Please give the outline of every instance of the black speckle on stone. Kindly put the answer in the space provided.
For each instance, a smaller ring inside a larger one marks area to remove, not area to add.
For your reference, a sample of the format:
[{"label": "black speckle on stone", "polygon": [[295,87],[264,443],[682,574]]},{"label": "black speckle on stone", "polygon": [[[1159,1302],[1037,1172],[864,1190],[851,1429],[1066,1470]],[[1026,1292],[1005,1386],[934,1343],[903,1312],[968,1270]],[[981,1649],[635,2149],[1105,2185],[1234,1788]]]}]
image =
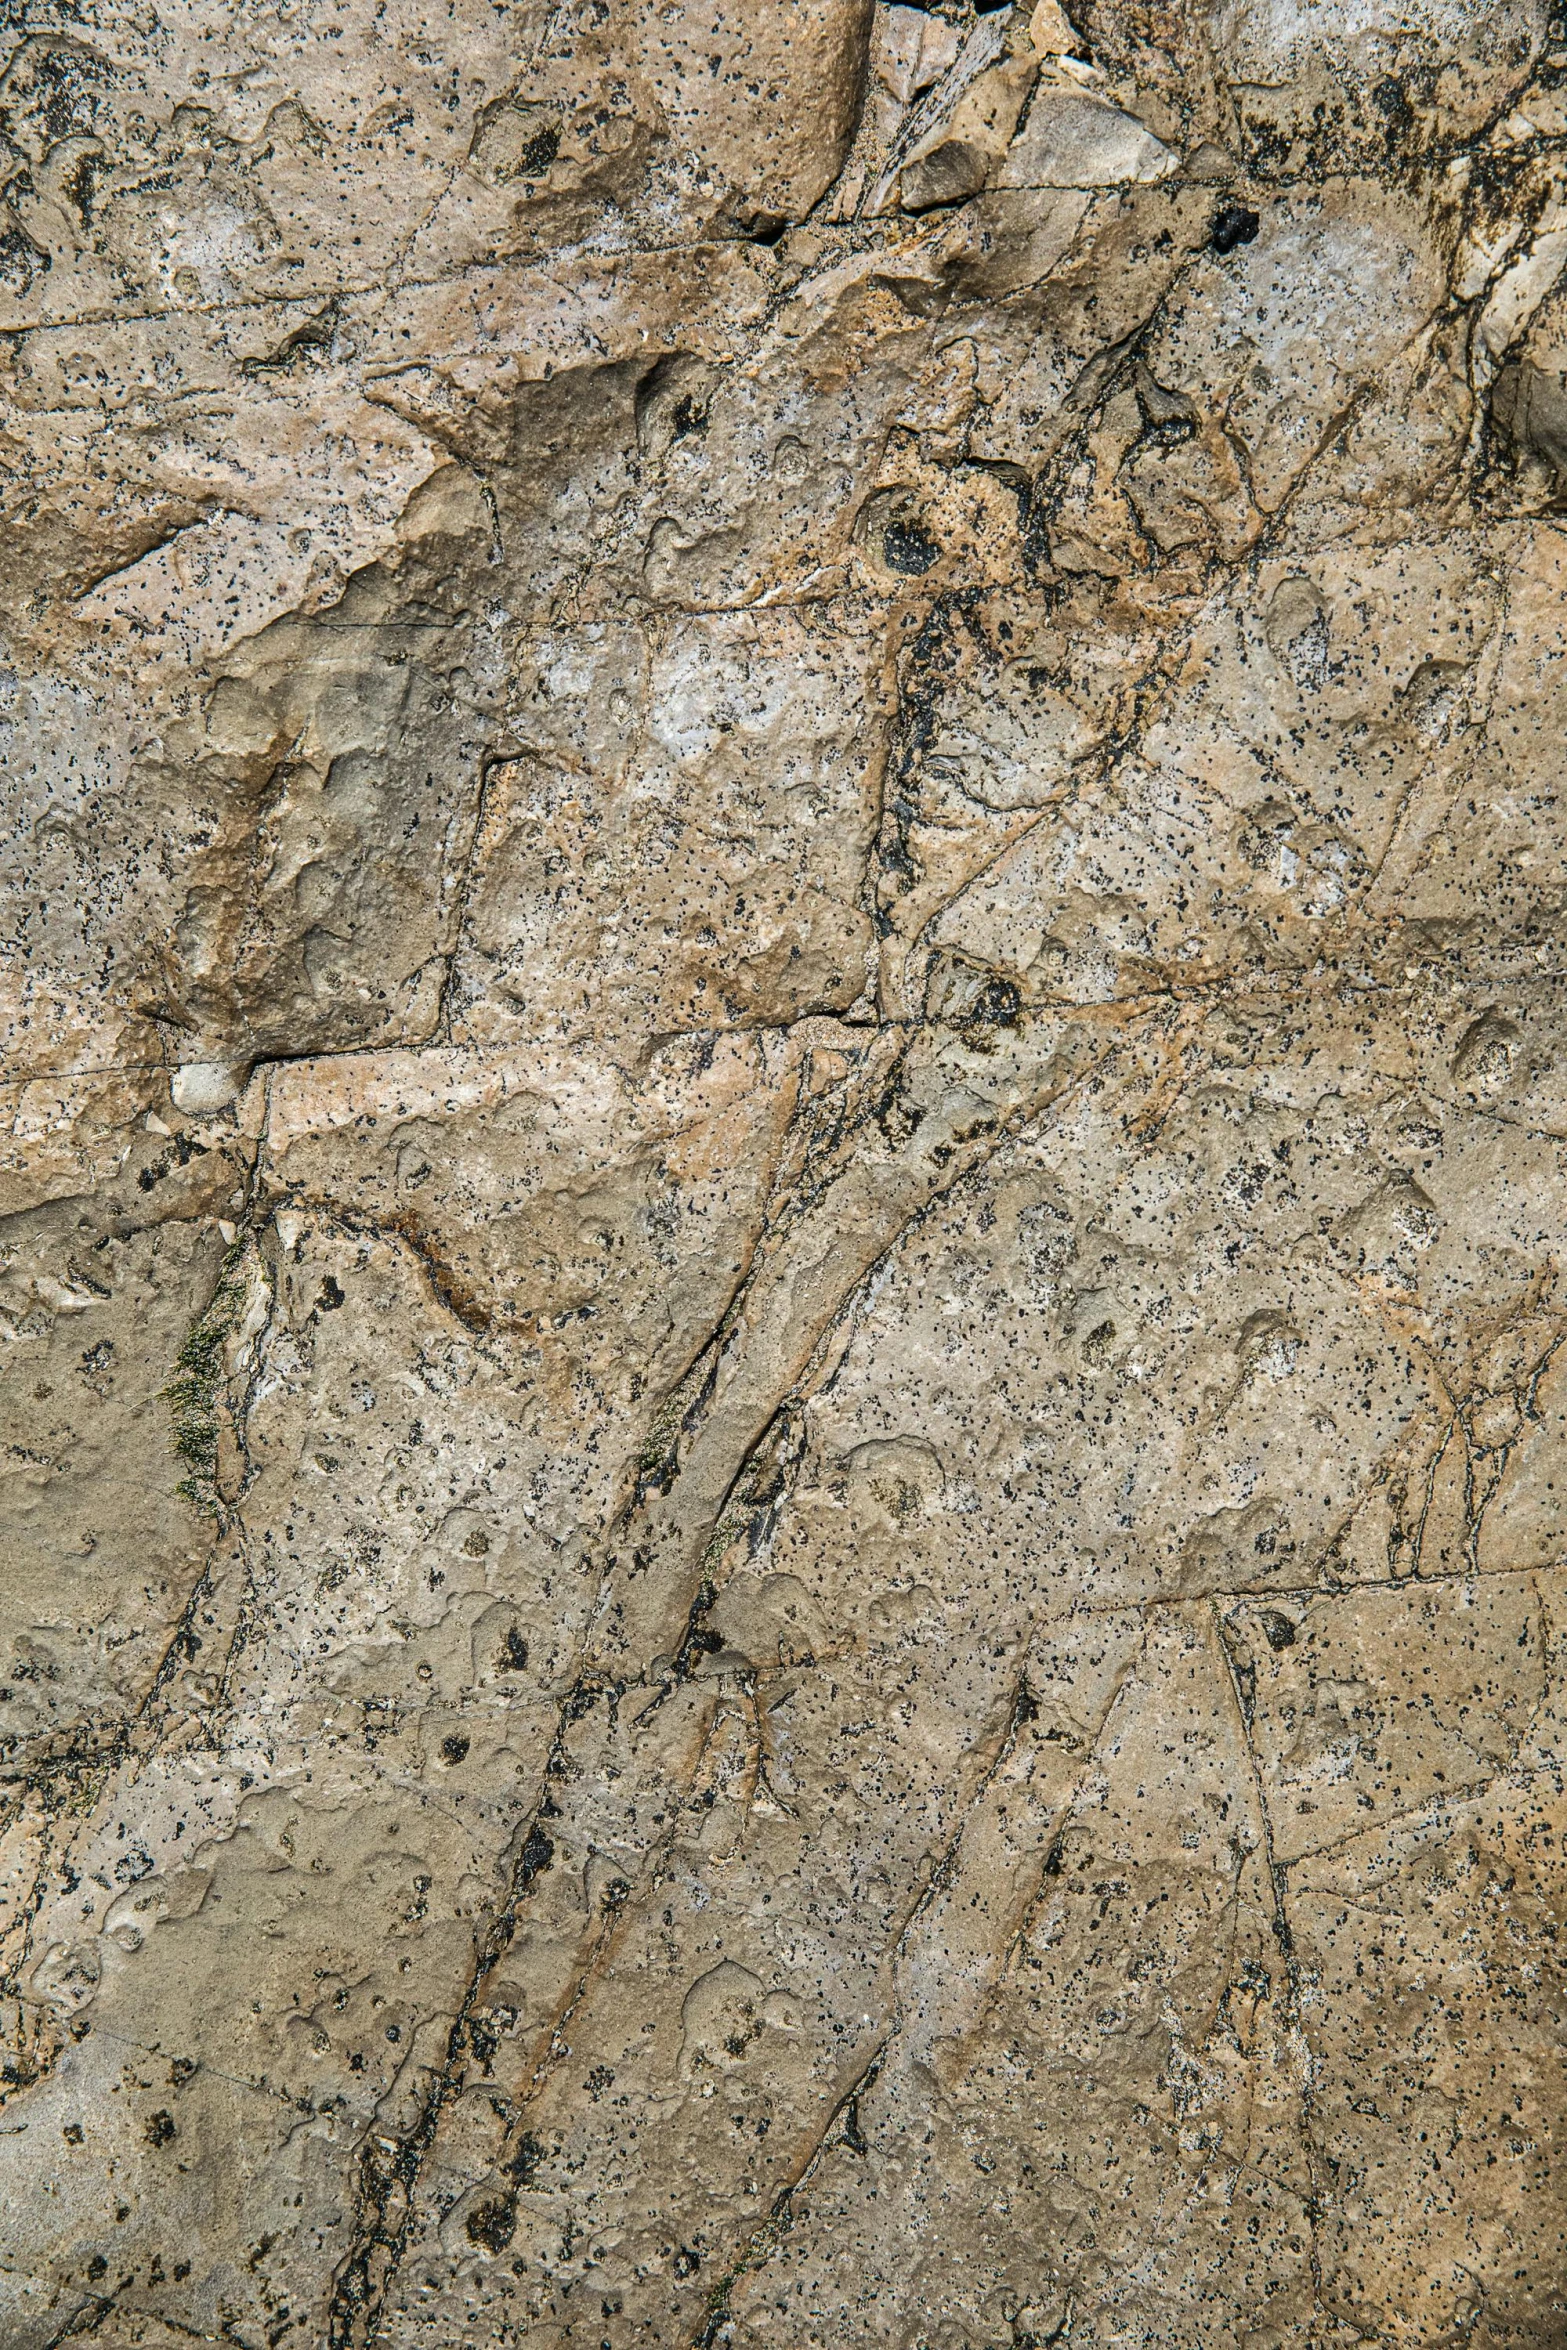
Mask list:
[{"label": "black speckle on stone", "polygon": [[447,1737],[442,1741],[441,1752],[443,1760],[451,1766],[465,1760],[470,1748],[470,1740],[465,1734],[454,1734]]},{"label": "black speckle on stone", "polygon": [[674,2274],[681,2279],[688,2278],[697,2272],[701,2264],[700,2254],[691,2247],[682,2245],[676,2253],[672,2262]]},{"label": "black speckle on stone", "polygon": [[94,2254],[88,2262],[85,2273],[89,2281],[97,2281],[107,2273],[107,2260],[102,2254]]},{"label": "black speckle on stone", "polygon": [[338,1310],[345,1302],[345,1292],[330,1272],[325,1278],[316,1302],[318,1311],[324,1313]]},{"label": "black speckle on stone", "polygon": [[145,2126],[144,2135],[148,2144],[155,2147],[163,2146],[173,2140],[177,2134],[176,2125],[172,2116],[166,2109],[160,2109],[150,2116]]},{"label": "black speckle on stone", "polygon": [[1278,1611],[1266,1610],[1261,1615],[1262,1628],[1271,1648],[1276,1652],[1294,1645],[1297,1637],[1297,1627],[1289,1617]]},{"label": "black speckle on stone", "polygon": [[1240,245],[1252,242],[1260,231],[1260,216],[1256,211],[1243,205],[1226,205],[1216,214],[1210,233],[1210,247],[1220,255],[1228,254]]}]

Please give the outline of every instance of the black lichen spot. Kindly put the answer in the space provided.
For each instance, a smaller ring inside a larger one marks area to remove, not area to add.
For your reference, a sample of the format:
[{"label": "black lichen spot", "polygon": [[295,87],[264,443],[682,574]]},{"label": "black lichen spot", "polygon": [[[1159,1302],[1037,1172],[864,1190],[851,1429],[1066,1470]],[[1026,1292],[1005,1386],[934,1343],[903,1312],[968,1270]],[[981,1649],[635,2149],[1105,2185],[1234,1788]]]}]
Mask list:
[{"label": "black lichen spot", "polygon": [[85,226],[91,227],[95,194],[94,180],[108,168],[101,154],[89,152],[80,157],[75,167],[61,183],[62,192],[77,211]]},{"label": "black lichen spot", "polygon": [[887,525],[882,544],[883,559],[890,570],[907,575],[920,575],[930,569],[939,558],[940,549],[917,520],[896,520]]},{"label": "black lichen spot", "polygon": [[316,1311],[323,1313],[338,1310],[345,1302],[345,1292],[330,1272],[325,1278],[316,1302]]},{"label": "black lichen spot", "polygon": [[454,1734],[447,1737],[442,1741],[441,1752],[443,1760],[450,1765],[458,1764],[466,1758],[470,1749],[470,1740],[465,1734]]},{"label": "black lichen spot", "polygon": [[673,2271],[677,2278],[685,2279],[695,2274],[701,2266],[701,2255],[694,2249],[688,2246],[682,2245],[675,2254],[672,2264]]},{"label": "black lichen spot", "polygon": [[497,2256],[504,2251],[514,2235],[516,2222],[514,2208],[507,2199],[492,2198],[478,2204],[467,2216],[465,2226],[468,2237],[475,2244]]},{"label": "black lichen spot", "polygon": [[216,1290],[205,1312],[194,1322],[178,1354],[176,1375],[162,1392],[172,1416],[176,1452],[191,1472],[176,1487],[181,1495],[215,1515],[222,1514],[215,1483],[218,1457],[219,1397],[224,1374],[223,1350],[243,1311],[247,1289],[241,1269],[246,1243],[238,1239],[225,1253]]},{"label": "black lichen spot", "polygon": [[591,1712],[600,1692],[589,1680],[581,1679],[574,1686],[566,1702],[565,1715],[567,1721],[574,1723],[584,1719]]},{"label": "black lichen spot", "polygon": [[86,2265],[86,2275],[89,2281],[95,2282],[103,2277],[107,2271],[107,2260],[102,2254],[94,2254]]},{"label": "black lichen spot", "polygon": [[1256,211],[1242,205],[1226,205],[1216,214],[1210,233],[1210,244],[1213,250],[1222,255],[1228,254],[1240,245],[1252,242],[1260,231],[1260,217]]},{"label": "black lichen spot", "polygon": [[1265,1610],[1260,1617],[1262,1628],[1271,1648],[1276,1652],[1294,1645],[1297,1637],[1297,1627],[1289,1617],[1277,1611]]},{"label": "black lichen spot", "polygon": [[1373,103],[1384,118],[1386,144],[1390,151],[1409,135],[1415,124],[1415,114],[1403,85],[1394,77],[1386,77],[1375,85],[1371,93]]},{"label": "black lichen spot", "polygon": [[62,2134],[67,2143],[77,2146],[83,2145],[84,2140],[83,2126],[78,2123],[64,2125]]},{"label": "black lichen spot", "polygon": [[1011,980],[998,976],[989,977],[964,1015],[964,1027],[1001,1028],[1017,1028],[1021,1014],[1021,996],[1018,986]]},{"label": "black lichen spot", "polygon": [[518,1899],[526,1897],[539,1877],[550,1867],[554,1854],[553,1842],[536,1823],[531,1828],[523,1846],[516,1873],[515,1893]]},{"label": "black lichen spot", "polygon": [[1083,1343],[1083,1359],[1092,1367],[1102,1367],[1109,1359],[1116,1335],[1116,1327],[1112,1320],[1105,1320],[1090,1331]]},{"label": "black lichen spot", "polygon": [[52,267],[52,256],[39,247],[18,225],[13,223],[0,230],[0,283],[13,289],[19,296],[27,293],[38,276]]},{"label": "black lichen spot", "polygon": [[894,1147],[899,1147],[908,1141],[923,1121],[925,1114],[923,1106],[908,1102],[893,1087],[883,1098],[873,1112],[877,1124],[887,1141]]},{"label": "black lichen spot", "polygon": [[149,2117],[145,2125],[144,2134],[147,2143],[154,2147],[160,2147],[172,2141],[177,2136],[177,2129],[172,2115],[165,2109],[160,2109]]},{"label": "black lichen spot", "polygon": [[529,1653],[527,1641],[516,1626],[512,1625],[507,1628],[497,1668],[503,1671],[520,1671],[526,1668]]},{"label": "black lichen spot", "polygon": [[560,144],[560,132],[556,125],[545,125],[536,131],[521,149],[517,159],[517,176],[524,178],[542,177],[552,166],[558,155]]},{"label": "black lichen spot", "polygon": [[66,40],[45,48],[40,41],[21,76],[21,91],[29,99],[28,114],[45,129],[47,145],[74,135],[91,135],[95,130],[107,70],[100,60]]}]

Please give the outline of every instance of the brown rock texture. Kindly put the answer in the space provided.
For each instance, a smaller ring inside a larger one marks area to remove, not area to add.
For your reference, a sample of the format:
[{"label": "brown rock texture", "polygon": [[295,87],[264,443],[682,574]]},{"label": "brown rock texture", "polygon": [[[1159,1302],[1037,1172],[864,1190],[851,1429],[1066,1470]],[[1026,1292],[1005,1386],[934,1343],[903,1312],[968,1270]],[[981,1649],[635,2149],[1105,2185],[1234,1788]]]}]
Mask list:
[{"label": "brown rock texture", "polygon": [[1542,0],[938,0],[12,0],[0,49],[0,723],[7,883],[0,953],[0,2350],[479,2350],[1563,2350],[1567,2328],[1567,31]]}]

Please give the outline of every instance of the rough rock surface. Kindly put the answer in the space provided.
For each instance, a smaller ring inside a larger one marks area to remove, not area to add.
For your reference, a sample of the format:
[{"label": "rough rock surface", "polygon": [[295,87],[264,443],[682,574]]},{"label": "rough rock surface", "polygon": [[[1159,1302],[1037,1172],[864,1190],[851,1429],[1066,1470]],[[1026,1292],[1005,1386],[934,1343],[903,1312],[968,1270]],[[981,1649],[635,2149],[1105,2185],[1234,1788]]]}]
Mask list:
[{"label": "rough rock surface", "polygon": [[971,2350],[1558,2350],[1567,2339],[1567,1804],[1567,39],[1542,0],[938,0],[12,0],[0,84],[0,616],[6,860],[0,1221],[0,2350],[306,2346]]}]

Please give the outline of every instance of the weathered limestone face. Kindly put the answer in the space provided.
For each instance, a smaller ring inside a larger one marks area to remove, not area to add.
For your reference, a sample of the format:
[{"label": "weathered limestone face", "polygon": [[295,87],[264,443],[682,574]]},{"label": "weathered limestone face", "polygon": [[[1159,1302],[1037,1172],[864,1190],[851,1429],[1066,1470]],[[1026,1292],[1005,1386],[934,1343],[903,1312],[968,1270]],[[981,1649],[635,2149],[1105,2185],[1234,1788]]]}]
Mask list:
[{"label": "weathered limestone face", "polygon": [[1558,2350],[1567,2339],[1567,535],[1567,38],[1542,0],[1054,0],[1006,8],[859,0],[31,0],[10,12],[0,84],[0,673],[6,873],[0,1217],[0,2348],[335,2350]]}]

